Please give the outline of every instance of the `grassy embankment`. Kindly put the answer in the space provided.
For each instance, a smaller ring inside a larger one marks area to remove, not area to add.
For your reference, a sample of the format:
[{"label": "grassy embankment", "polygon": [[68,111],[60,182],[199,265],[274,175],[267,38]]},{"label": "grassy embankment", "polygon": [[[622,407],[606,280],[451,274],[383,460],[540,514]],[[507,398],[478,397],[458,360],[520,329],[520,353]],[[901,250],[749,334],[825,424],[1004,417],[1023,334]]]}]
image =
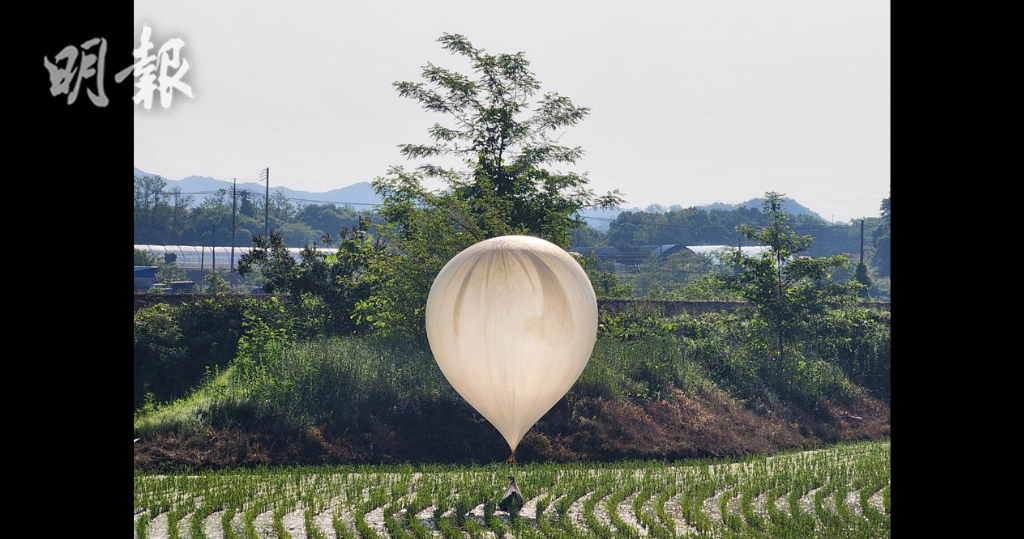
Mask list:
[{"label": "grassy embankment", "polygon": [[[752,455],[816,447],[838,442],[887,438],[890,434],[889,383],[889,314],[857,311],[834,315],[822,336],[792,349],[788,361],[770,362],[756,339],[757,327],[743,314],[682,315],[666,319],[648,311],[602,317],[601,333],[588,366],[568,394],[534,426],[518,448],[517,457],[522,462],[614,461],[624,459],[677,459]],[[299,337],[299,328],[275,323],[269,316],[247,316],[239,328],[233,361],[212,370],[201,384],[181,398],[161,406],[151,401],[135,413],[136,469],[162,470],[297,464],[388,463],[500,463],[509,453],[499,434],[457,395],[440,373],[425,342],[352,337]],[[181,336],[171,329],[206,312],[198,308],[186,318],[166,311],[136,317],[136,348]],[[213,337],[203,336],[204,349],[218,350]],[[136,352],[136,383],[139,387],[139,356]],[[159,350],[180,350],[179,343]]]}]

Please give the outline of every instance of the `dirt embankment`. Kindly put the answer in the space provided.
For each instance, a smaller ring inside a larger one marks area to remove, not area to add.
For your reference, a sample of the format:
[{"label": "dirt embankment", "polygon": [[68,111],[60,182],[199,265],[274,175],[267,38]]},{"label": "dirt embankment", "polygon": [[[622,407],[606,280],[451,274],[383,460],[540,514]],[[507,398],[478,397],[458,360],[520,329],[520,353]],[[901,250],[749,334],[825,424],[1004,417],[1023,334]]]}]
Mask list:
[{"label": "dirt embankment", "polygon": [[[643,405],[588,398],[575,402],[561,401],[531,429],[519,446],[516,457],[520,461],[611,461],[625,459],[679,459],[772,453],[792,449],[807,449],[838,442],[889,438],[891,433],[890,406],[875,398],[862,397],[846,403],[826,403],[813,413],[780,406],[773,410],[756,411],[716,394],[692,396],[676,391],[664,399]],[[144,439],[135,444],[135,468],[145,470],[271,465],[369,463],[497,463],[509,457],[509,449],[497,430],[467,407],[459,409],[417,409],[408,407],[358,425],[288,429],[270,425],[215,429],[190,437],[167,436],[155,439]]]}]

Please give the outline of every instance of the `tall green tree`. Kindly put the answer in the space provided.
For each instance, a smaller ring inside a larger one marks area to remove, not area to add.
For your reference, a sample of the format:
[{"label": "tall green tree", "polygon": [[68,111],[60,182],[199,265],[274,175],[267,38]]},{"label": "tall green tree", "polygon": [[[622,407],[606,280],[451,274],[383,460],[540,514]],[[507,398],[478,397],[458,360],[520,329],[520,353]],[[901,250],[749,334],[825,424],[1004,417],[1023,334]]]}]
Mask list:
[{"label": "tall green tree", "polygon": [[845,255],[814,258],[803,255],[814,245],[811,236],[799,236],[786,225],[788,217],[782,206],[783,194],[767,193],[762,207],[768,223],[761,228],[743,224],[737,228],[750,244],[761,245],[769,248],[756,255],[748,255],[737,249],[730,250],[723,258],[737,269],[735,275],[725,277],[725,282],[756,308],[756,320],[764,334],[765,356],[761,365],[763,377],[771,382],[780,382],[797,368],[800,355],[797,346],[800,342],[814,339],[818,329],[828,311],[851,306],[855,303],[860,285],[855,282],[840,283],[832,280],[830,271],[849,266],[849,257]]},{"label": "tall green tree", "polygon": [[[585,226],[580,211],[588,207],[616,207],[623,202],[617,190],[600,197],[589,189],[586,174],[558,171],[552,167],[577,164],[584,150],[558,143],[559,130],[576,125],[590,113],[589,108],[577,106],[568,98],[552,92],[540,94],[540,85],[523,53],[490,55],[459,34],[443,34],[438,40],[444,49],[467,60],[473,75],[466,75],[428,63],[422,70],[423,82],[394,82],[400,96],[419,102],[425,110],[443,115],[446,119],[429,127],[430,144],[400,144],[400,153],[410,159],[457,157],[466,166],[462,169],[427,163],[410,172],[401,167],[394,167],[372,183],[384,202],[377,209],[389,225],[381,230],[392,249],[390,256],[377,258],[372,273],[380,280],[371,298],[361,304],[360,314],[381,332],[422,333],[423,310],[432,280],[449,259],[467,246],[491,237],[510,234],[539,236],[567,249],[572,241],[571,230]],[[436,192],[425,189],[424,182],[430,180],[440,180],[445,186]]]},{"label": "tall green tree", "polygon": [[[473,45],[462,35],[445,33],[438,40],[446,50],[467,59],[473,72],[472,77],[428,63],[422,70],[423,82],[394,82],[399,95],[419,102],[425,110],[445,115],[447,124],[435,123],[428,131],[432,143],[399,145],[401,154],[412,159],[446,156],[459,157],[467,166],[463,171],[428,163],[418,167],[425,176],[442,180],[456,197],[467,202],[467,209],[474,215],[492,215],[513,231],[537,235],[564,247],[569,247],[571,230],[584,224],[579,212],[586,207],[613,207],[623,202],[616,191],[600,198],[587,188],[587,175],[551,170],[552,166],[575,165],[584,153],[581,148],[560,145],[555,136],[561,129],[577,125],[589,114],[590,108],[577,106],[567,97],[549,91],[537,97],[541,87],[523,53],[491,55]],[[389,184],[386,179],[377,182],[376,186]]]}]

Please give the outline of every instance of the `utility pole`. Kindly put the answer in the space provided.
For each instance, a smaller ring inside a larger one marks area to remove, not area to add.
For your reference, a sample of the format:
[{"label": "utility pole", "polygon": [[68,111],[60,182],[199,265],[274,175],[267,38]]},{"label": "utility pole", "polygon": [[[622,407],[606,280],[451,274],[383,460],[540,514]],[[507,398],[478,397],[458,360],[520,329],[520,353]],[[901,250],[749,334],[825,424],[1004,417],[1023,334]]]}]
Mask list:
[{"label": "utility pole", "polygon": [[860,263],[863,264],[864,260],[864,231],[865,219],[863,218],[861,219],[860,242]]},{"label": "utility pole", "polygon": [[268,237],[269,231],[268,227],[269,217],[269,166],[265,170],[266,185],[265,206],[265,224],[264,237]]},{"label": "utility pole", "polygon": [[235,245],[236,219],[237,206],[236,189],[237,180],[233,177],[232,200],[233,202],[232,217],[231,250],[230,255],[229,270],[232,280],[232,285],[234,285],[234,268],[235,254],[234,249]]}]

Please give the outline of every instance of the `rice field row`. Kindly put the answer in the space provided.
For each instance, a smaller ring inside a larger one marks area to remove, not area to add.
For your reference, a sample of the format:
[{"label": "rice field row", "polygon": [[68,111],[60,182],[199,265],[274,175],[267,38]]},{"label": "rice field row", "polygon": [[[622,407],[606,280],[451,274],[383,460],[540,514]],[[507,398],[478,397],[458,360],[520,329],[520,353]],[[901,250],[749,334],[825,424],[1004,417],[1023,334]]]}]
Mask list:
[{"label": "rice field row", "polygon": [[536,538],[811,537],[890,537],[890,441],[844,445],[813,451],[729,461],[717,461],[531,464],[516,467],[515,476],[525,499],[524,507],[504,511],[495,506],[508,484],[505,465],[398,467],[314,467],[221,471],[168,475],[135,473],[134,531],[136,539],[264,538],[295,539],[356,538],[428,539]]}]

